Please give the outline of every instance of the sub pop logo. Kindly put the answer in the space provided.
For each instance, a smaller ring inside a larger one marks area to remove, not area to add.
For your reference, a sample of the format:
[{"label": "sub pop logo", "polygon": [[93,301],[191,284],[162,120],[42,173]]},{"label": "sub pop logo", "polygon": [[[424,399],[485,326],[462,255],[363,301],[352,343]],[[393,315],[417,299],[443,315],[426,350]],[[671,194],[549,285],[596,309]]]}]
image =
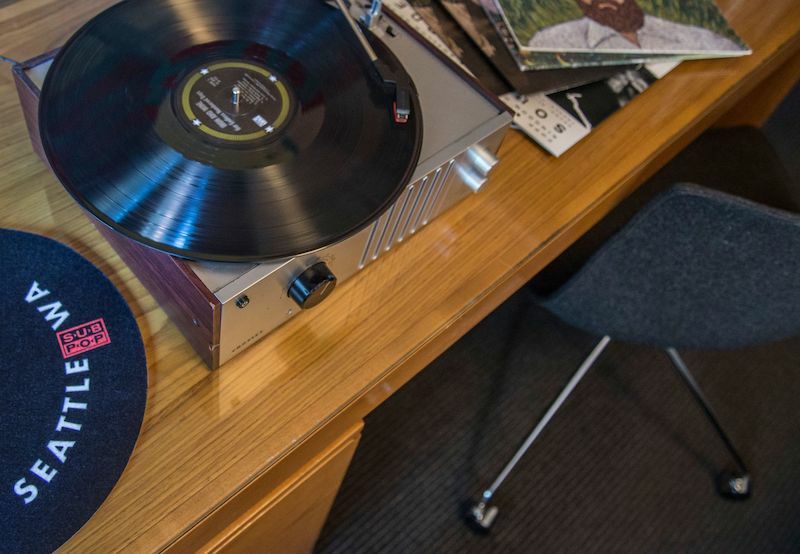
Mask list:
[{"label": "sub pop logo", "polygon": [[101,318],[89,322],[57,333],[56,335],[63,358],[66,359],[97,348],[107,345],[111,342],[106,326],[103,319]]}]

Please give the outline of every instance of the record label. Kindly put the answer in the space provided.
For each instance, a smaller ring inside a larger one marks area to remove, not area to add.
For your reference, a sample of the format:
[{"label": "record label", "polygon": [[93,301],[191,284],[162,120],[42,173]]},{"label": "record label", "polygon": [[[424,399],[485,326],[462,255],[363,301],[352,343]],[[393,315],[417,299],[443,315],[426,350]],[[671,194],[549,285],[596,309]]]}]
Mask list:
[{"label": "record label", "polygon": [[288,122],[293,106],[292,96],[284,80],[267,68],[251,61],[226,60],[221,62],[202,66],[190,74],[179,88],[179,111],[185,124],[206,135],[226,141],[239,142],[258,140],[273,135]]}]

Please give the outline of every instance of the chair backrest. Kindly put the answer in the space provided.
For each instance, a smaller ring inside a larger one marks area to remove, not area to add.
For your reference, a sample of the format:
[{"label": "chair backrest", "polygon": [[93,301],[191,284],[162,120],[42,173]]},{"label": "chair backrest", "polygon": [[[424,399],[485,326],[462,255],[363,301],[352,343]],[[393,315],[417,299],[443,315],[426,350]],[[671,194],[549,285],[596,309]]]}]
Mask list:
[{"label": "chair backrest", "polygon": [[555,292],[542,300],[542,304],[570,324],[599,335],[609,335],[613,338],[667,347],[712,348],[731,348],[789,337],[800,333],[800,215],[769,208],[732,196],[692,185],[675,185],[654,199],[589,259],[579,271]]}]

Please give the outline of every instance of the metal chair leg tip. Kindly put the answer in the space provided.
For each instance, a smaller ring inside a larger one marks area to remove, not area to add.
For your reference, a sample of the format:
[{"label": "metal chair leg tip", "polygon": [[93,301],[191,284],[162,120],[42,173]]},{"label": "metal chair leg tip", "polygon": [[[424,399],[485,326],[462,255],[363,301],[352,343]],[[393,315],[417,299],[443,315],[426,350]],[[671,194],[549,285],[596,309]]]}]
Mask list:
[{"label": "metal chair leg tip", "polygon": [[750,497],[752,489],[752,480],[749,474],[744,473],[736,473],[728,471],[722,471],[717,478],[717,487],[719,494],[727,498],[735,500],[743,500]]},{"label": "metal chair leg tip", "polygon": [[483,502],[469,502],[465,507],[464,516],[467,523],[472,530],[482,534],[488,534],[493,524],[498,513],[498,508],[494,506],[490,506]]}]

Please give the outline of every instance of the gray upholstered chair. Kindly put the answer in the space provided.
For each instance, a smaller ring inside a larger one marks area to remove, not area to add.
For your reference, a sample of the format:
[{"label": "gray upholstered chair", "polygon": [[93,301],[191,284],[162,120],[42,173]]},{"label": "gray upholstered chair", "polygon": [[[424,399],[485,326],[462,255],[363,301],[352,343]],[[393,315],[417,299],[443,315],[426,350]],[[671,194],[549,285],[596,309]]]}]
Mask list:
[{"label": "gray upholstered chair", "polygon": [[[490,503],[495,492],[605,348],[611,338],[662,347],[708,417],[735,462],[736,471],[722,471],[717,480],[718,492],[732,498],[747,498],[752,484],[749,471],[678,353],[677,348],[719,349],[740,347],[800,334],[800,211],[791,182],[760,133],[750,128],[714,132],[701,138],[634,196],[612,212],[606,219],[530,284],[540,303],[567,323],[602,337],[496,480],[469,509],[466,518],[480,530],[488,530],[497,515],[497,508]],[[686,177],[737,192],[737,196],[691,184],[669,185],[670,180],[687,181]],[[753,195],[760,203],[742,198]]]}]

